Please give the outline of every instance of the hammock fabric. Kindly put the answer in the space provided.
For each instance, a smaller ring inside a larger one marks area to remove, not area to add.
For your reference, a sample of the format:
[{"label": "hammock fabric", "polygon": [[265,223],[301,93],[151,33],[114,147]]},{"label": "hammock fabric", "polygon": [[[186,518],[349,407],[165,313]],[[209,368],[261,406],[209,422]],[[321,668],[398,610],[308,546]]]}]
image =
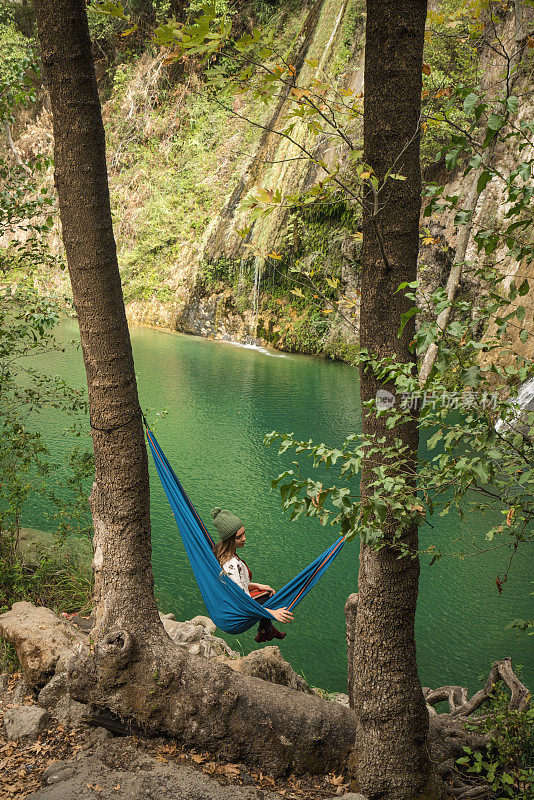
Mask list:
[{"label": "hammock fabric", "polygon": [[345,537],[340,538],[298,575],[261,605],[240,588],[222,569],[213,552],[214,542],[162,451],[153,433],[147,427],[147,437],[157,471],[173,512],[184,545],[209,615],[218,628],[230,634],[237,634],[245,631],[261,619],[274,619],[268,608],[286,607],[291,610],[304,598],[342,549]]}]

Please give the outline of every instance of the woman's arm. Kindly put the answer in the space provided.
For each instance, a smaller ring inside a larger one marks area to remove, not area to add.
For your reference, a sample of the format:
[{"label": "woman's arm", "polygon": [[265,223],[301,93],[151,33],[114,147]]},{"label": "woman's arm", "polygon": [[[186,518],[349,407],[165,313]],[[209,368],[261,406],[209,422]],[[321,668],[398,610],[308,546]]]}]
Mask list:
[{"label": "woman's arm", "polygon": [[274,595],[275,590],[271,587],[270,586],[252,582],[250,583],[249,584],[249,591],[252,590],[258,590],[264,592],[269,592]]}]

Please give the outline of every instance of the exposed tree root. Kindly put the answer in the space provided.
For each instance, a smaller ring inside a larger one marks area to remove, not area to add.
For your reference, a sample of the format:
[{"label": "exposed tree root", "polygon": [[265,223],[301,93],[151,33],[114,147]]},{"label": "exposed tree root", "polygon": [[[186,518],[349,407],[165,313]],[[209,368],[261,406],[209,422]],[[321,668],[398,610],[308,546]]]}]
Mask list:
[{"label": "exposed tree root", "polygon": [[[526,711],[530,704],[531,695],[527,687],[522,684],[513,671],[510,656],[494,663],[484,687],[468,699],[468,689],[460,686],[444,686],[434,690],[424,687],[423,691],[430,717],[430,744],[433,758],[437,770],[447,785],[448,792],[454,797],[459,799],[484,797],[492,794],[487,784],[483,786],[474,779],[469,784],[457,768],[456,759],[464,754],[463,747],[469,747],[473,750],[484,750],[491,741],[491,735],[468,731],[464,725],[469,716],[494,696],[496,686],[500,682],[504,683],[511,693],[508,706],[509,710]],[[449,713],[438,713],[433,706],[447,700],[449,707]],[[477,716],[478,721],[484,720],[486,716]]]},{"label": "exposed tree root", "polygon": [[[342,770],[356,737],[356,720],[354,712],[341,704],[237,672],[225,664],[194,656],[172,642],[163,629],[149,641],[138,639],[133,631],[116,628],[93,643],[48,609],[37,609],[29,603],[17,603],[10,612],[0,616],[0,634],[15,646],[29,685],[39,689],[53,677],[56,663],[67,669],[70,698],[89,706],[88,719],[116,731],[131,722],[147,733],[165,733],[189,748],[207,751],[228,761],[246,763],[272,775],[327,773]],[[51,643],[56,643],[57,653],[51,652]]]},{"label": "exposed tree root", "polygon": [[[68,669],[68,685],[71,697],[88,705],[84,720],[118,733],[145,732],[170,734],[187,747],[210,752],[227,761],[248,763],[274,776],[296,773],[342,771],[356,735],[355,714],[342,705],[260,679],[237,673],[225,664],[200,658],[173,644],[162,631],[161,639],[140,646],[132,632],[116,628],[93,644],[84,633],[46,608],[37,608],[29,603],[16,603],[11,611],[0,616],[0,635],[15,646],[28,685],[37,690]],[[456,767],[456,759],[464,755],[463,746],[483,751],[491,739],[490,734],[466,730],[464,722],[492,696],[499,681],[511,691],[510,710],[527,710],[531,695],[512,670],[510,657],[494,663],[485,686],[469,700],[466,687],[444,686],[434,690],[423,689],[430,717],[429,745],[435,774],[441,778],[453,798],[481,798],[488,794],[488,786],[468,782]],[[358,597],[352,594],[347,605],[348,617],[355,612]],[[447,700],[449,713],[438,713],[433,706]]]}]

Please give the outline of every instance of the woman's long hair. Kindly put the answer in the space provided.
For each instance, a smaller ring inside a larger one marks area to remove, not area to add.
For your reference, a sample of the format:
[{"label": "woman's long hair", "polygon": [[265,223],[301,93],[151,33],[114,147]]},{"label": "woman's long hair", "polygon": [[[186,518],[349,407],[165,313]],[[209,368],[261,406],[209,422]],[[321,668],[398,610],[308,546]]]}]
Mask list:
[{"label": "woman's long hair", "polygon": [[224,540],[217,543],[214,548],[214,553],[221,566],[236,555],[236,533],[234,535]]}]

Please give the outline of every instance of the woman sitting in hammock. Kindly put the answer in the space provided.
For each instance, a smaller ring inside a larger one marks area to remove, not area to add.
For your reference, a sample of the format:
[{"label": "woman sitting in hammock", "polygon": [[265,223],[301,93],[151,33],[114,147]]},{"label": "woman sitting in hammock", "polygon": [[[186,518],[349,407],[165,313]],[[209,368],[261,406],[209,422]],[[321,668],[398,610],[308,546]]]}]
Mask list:
[{"label": "woman sitting in hammock", "polygon": [[[274,594],[274,589],[267,585],[251,582],[252,574],[245,562],[236,555],[236,549],[244,546],[246,541],[245,529],[241,520],[229,511],[216,507],[211,513],[221,541],[214,548],[215,554],[224,571],[233,581],[258,602],[263,604],[266,600]],[[275,639],[282,639],[287,635],[276,629],[270,620],[260,620],[255,640],[259,643]],[[285,608],[269,609],[275,618],[282,623],[291,622],[294,618],[292,613]]]}]

